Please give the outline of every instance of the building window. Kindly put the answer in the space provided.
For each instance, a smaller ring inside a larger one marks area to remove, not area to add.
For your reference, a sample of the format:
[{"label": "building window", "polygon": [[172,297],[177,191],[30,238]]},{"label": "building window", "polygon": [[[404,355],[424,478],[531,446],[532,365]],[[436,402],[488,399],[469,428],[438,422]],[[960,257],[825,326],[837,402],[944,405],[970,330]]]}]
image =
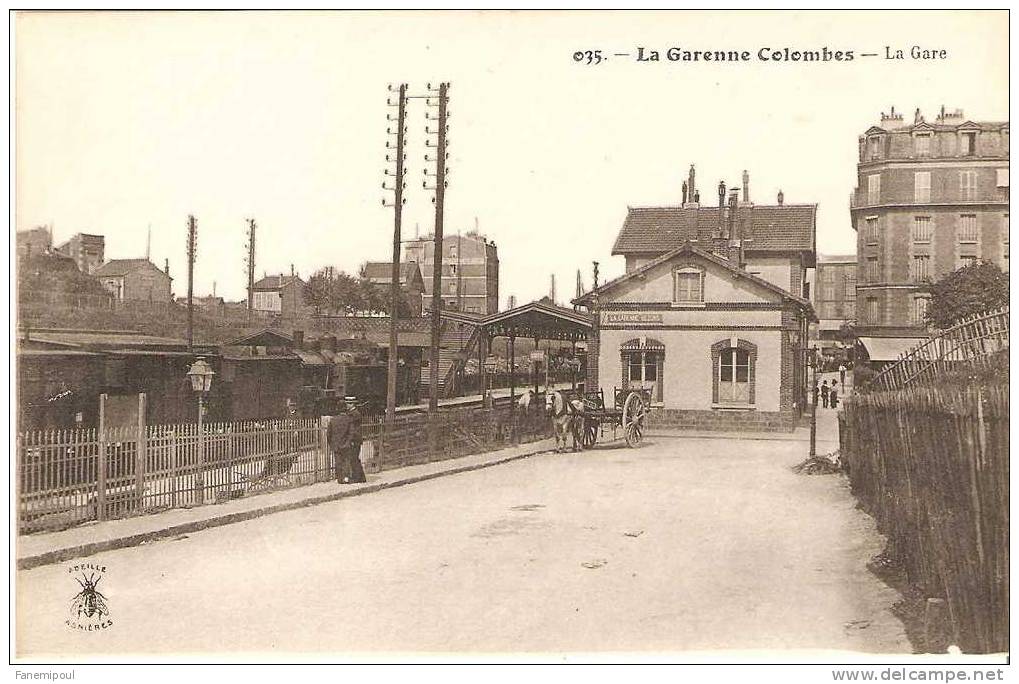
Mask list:
[{"label": "building window", "polygon": [[643,340],[637,338],[624,343],[621,348],[622,374],[623,387],[629,389],[650,389],[653,402],[661,402],[663,395],[663,384],[661,380],[664,370],[664,346],[660,341],[648,338]]},{"label": "building window", "polygon": [[973,254],[964,254],[960,256],[957,268],[960,269],[976,264],[978,257]]},{"label": "building window", "polygon": [[972,200],[976,199],[977,180],[976,171],[970,170],[960,172],[960,194],[962,200]]},{"label": "building window", "polygon": [[834,291],[834,287],[830,286],[825,286],[823,289],[823,300],[832,300],[835,298]]},{"label": "building window", "polygon": [[917,254],[912,257],[911,266],[911,271],[910,275],[912,280],[917,282],[925,280],[929,277],[929,272],[930,256],[925,254],[921,255]]},{"label": "building window", "polygon": [[975,156],[977,153],[977,132],[966,132],[962,134],[963,140],[963,147],[962,151],[964,156]]},{"label": "building window", "polygon": [[847,319],[855,319],[856,314],[855,309],[855,301],[846,301],[844,304],[844,317]]},{"label": "building window", "polygon": [[846,276],[844,284],[844,298],[850,301],[855,300],[856,294],[856,279],[852,276]]},{"label": "building window", "polygon": [[915,296],[913,299],[913,305],[911,313],[911,322],[915,325],[925,325],[925,317],[929,302],[929,297],[925,296]]},{"label": "building window", "polygon": [[960,216],[958,231],[958,243],[976,243],[978,240],[978,228],[975,214],[966,214]]},{"label": "building window", "polygon": [[999,188],[1009,188],[1009,169],[1005,168],[1003,169],[997,169],[997,174],[996,186]]},{"label": "building window", "polygon": [[914,201],[918,203],[926,203],[930,202],[931,178],[930,172],[916,172],[914,175]]},{"label": "building window", "polygon": [[869,154],[869,158],[872,160],[876,160],[880,158],[880,151],[881,137],[872,137],[868,140],[870,149]]},{"label": "building window", "polygon": [[868,204],[873,205],[878,204],[880,200],[880,174],[874,174],[867,177],[868,196]]},{"label": "building window", "polygon": [[915,152],[917,157],[930,157],[930,150],[931,134],[927,133],[925,134],[917,134],[914,140]]},{"label": "building window", "polygon": [[866,217],[865,231],[864,236],[866,244],[877,244],[878,240],[878,217],[874,216]]},{"label": "building window", "polygon": [[912,241],[915,243],[930,243],[932,233],[931,226],[931,220],[929,216],[916,216],[914,220],[912,235]]},{"label": "building window", "polygon": [[878,305],[878,301],[877,298],[872,297],[867,299],[867,321],[871,324],[880,324]]},{"label": "building window", "polygon": [[674,302],[684,304],[699,303],[703,302],[703,273],[701,270],[692,268],[683,268],[674,270]]},{"label": "building window", "polygon": [[878,259],[876,256],[868,256],[866,262],[866,273],[868,282],[878,282],[880,279],[880,275]]},{"label": "building window", "polygon": [[757,346],[745,340],[726,339],[715,343],[711,348],[713,375],[713,402],[717,404],[742,405],[749,406],[755,404],[755,369],[757,361]]},{"label": "building window", "polygon": [[835,282],[835,272],[834,268],[826,268],[824,271],[824,279],[823,277],[824,282]]}]

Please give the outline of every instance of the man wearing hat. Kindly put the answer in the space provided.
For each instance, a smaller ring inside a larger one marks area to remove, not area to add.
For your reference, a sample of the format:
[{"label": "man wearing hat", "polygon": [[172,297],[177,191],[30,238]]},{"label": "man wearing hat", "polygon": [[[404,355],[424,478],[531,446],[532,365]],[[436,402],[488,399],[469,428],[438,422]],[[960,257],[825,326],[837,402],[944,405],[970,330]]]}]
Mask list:
[{"label": "man wearing hat", "polygon": [[327,442],[333,458],[336,478],[339,484],[350,482],[349,453],[352,441],[351,436],[352,428],[351,419],[346,410],[341,408],[339,412],[331,416],[327,431]]},{"label": "man wearing hat", "polygon": [[366,477],[360,459],[360,453],[363,440],[361,431],[362,421],[362,416],[357,407],[357,400],[355,396],[345,396],[346,414],[350,422],[350,463],[349,467],[350,481],[356,483],[366,482]]}]

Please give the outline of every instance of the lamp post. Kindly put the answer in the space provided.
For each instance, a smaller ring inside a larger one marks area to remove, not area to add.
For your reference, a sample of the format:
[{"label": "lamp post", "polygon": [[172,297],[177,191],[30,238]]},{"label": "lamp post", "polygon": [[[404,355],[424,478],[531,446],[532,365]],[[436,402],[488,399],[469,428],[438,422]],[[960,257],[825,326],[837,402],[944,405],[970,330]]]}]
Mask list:
[{"label": "lamp post", "polygon": [[193,390],[198,395],[197,442],[197,472],[196,476],[197,502],[200,504],[204,503],[204,438],[203,429],[204,399],[211,387],[212,379],[215,373],[203,357],[199,357],[190,367],[187,374]]},{"label": "lamp post", "polygon": [[497,368],[497,360],[495,355],[489,354],[484,361],[483,366],[487,377],[485,379],[487,381],[482,389],[484,406],[491,409],[492,399],[490,389],[492,382],[492,378]]}]

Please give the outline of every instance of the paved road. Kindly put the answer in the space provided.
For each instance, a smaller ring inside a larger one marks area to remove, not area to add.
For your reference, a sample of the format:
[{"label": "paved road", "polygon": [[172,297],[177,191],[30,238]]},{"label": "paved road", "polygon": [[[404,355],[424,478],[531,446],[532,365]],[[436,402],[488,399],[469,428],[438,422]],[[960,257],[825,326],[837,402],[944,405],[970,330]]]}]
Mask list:
[{"label": "paved road", "polygon": [[869,518],[856,511],[843,479],[832,476],[796,476],[787,469],[806,454],[806,442],[653,437],[636,451],[617,446],[576,454],[554,454],[200,532],[185,538],[102,554],[113,627],[96,634],[75,633],[63,624],[76,587],[62,564],[18,573],[19,654],[208,652],[224,650],[292,652],[331,651],[549,651],[821,648],[882,652],[909,652],[902,626],[887,610],[898,596],[865,570],[864,563],[882,547]]}]

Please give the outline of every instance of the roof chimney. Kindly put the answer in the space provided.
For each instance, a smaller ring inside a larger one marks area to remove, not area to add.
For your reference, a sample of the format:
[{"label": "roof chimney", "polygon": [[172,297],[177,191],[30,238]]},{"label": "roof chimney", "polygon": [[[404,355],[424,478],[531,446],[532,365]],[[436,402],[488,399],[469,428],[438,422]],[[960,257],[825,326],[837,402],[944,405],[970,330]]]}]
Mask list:
[{"label": "roof chimney", "polygon": [[687,190],[690,203],[698,203],[699,195],[696,190],[695,179],[695,168],[693,164],[691,164],[688,177],[688,186]]},{"label": "roof chimney", "polygon": [[784,204],[784,194],[782,190],[780,189],[777,196],[777,201],[780,206]]},{"label": "roof chimney", "polygon": [[291,264],[290,267],[291,272],[291,276],[292,278],[295,274],[295,271],[294,264]]},{"label": "roof chimney", "polygon": [[743,190],[743,203],[750,203],[749,194],[749,173],[745,169],[742,176]]},{"label": "roof chimney", "polygon": [[687,204],[688,192],[688,184],[685,179],[682,184],[682,204],[685,205]]},{"label": "roof chimney", "polygon": [[293,339],[294,349],[302,349],[304,344],[304,334],[303,330],[294,330],[292,335]]},{"label": "roof chimney", "polygon": [[718,187],[718,224],[717,233],[719,236],[724,235],[724,210],[725,204],[726,186],[724,181],[720,181]]},{"label": "roof chimney", "polygon": [[168,259],[167,257],[164,261],[164,272],[168,277],[169,275],[169,264]]}]

